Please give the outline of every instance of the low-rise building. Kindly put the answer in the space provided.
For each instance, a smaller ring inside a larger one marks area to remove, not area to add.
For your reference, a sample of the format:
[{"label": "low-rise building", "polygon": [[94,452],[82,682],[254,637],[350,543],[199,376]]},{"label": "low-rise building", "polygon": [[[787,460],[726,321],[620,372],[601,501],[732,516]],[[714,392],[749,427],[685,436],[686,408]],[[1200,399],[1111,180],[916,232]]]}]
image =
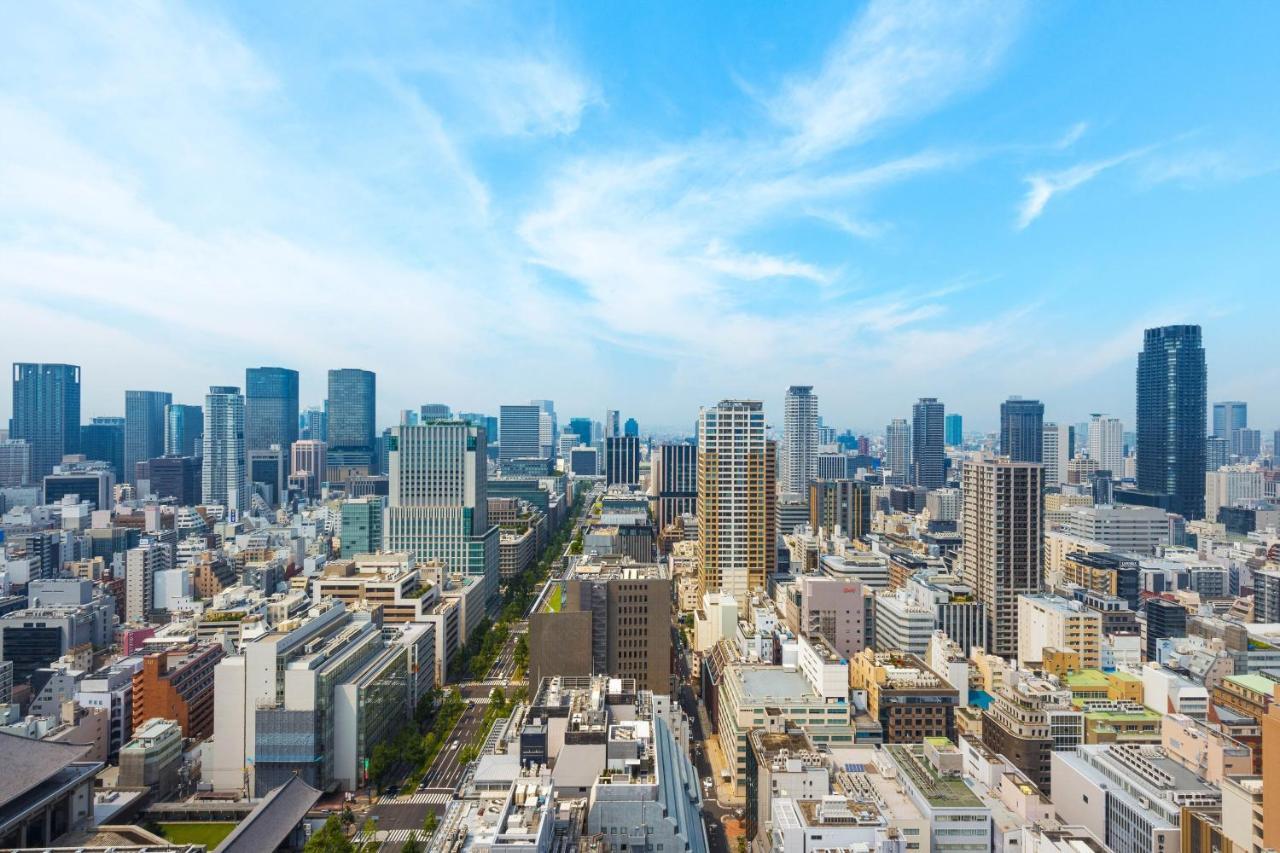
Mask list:
[{"label": "low-rise building", "polygon": [[849,681],[855,706],[865,707],[866,712],[880,723],[885,743],[917,743],[928,737],[955,738],[955,713],[958,702],[958,691],[914,655],[865,649],[850,662]]}]

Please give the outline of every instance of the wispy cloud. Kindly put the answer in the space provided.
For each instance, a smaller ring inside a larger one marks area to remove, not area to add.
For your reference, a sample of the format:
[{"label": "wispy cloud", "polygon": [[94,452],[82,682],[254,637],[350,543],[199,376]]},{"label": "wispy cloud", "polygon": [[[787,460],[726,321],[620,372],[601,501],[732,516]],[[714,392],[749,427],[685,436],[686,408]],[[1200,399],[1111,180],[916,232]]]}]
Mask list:
[{"label": "wispy cloud", "polygon": [[1051,199],[1071,191],[1092,180],[1103,172],[1143,156],[1152,150],[1152,146],[1145,146],[1113,157],[1079,164],[1060,171],[1032,175],[1026,179],[1028,190],[1019,208],[1016,224],[1019,230],[1026,228],[1040,216]]}]

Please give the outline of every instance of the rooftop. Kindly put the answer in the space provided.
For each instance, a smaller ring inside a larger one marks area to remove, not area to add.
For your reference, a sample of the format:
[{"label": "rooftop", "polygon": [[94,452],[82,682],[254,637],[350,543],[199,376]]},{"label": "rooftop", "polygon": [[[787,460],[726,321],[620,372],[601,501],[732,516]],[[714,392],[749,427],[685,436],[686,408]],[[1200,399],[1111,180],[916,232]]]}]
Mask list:
[{"label": "rooftop", "polygon": [[1246,689],[1269,697],[1273,695],[1277,683],[1259,674],[1229,675],[1224,679]]},{"label": "rooftop", "polygon": [[798,671],[785,669],[775,666],[760,666],[744,665],[737,667],[743,687],[744,701],[761,703],[772,700],[801,700],[816,699],[813,689],[806,677]]},{"label": "rooftop", "polygon": [[940,809],[983,808],[983,802],[965,783],[961,776],[943,775],[925,757],[923,744],[889,744],[884,749],[890,754],[905,776],[928,802],[931,807]]}]

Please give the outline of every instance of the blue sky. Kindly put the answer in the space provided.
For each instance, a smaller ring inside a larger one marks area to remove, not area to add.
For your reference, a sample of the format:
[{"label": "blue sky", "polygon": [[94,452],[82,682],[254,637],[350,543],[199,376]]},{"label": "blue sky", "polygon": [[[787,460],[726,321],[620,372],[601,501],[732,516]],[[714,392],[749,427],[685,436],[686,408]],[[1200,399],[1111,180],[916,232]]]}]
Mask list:
[{"label": "blue sky", "polygon": [[1132,421],[1134,360],[1145,325],[1201,322],[1209,354],[1211,399],[1248,399],[1254,427],[1280,426],[1280,367],[1269,346],[1277,308],[1280,204],[1280,56],[1273,44],[1280,8],[1268,3],[815,3],[651,4],[28,4],[8,11],[0,46],[0,359],[73,361],[84,367],[85,416],[122,413],[125,387],[171,389],[179,401],[198,402],[207,385],[242,381],[244,366],[281,363],[301,370],[304,404],[322,400],[327,367],[362,367],[378,371],[381,420],[428,400],[493,412],[499,403],[552,397],[562,418],[617,408],[647,425],[690,425],[699,405],[730,396],[763,398],[776,421],[787,384],[815,384],[827,423],[876,431],[920,396],[938,396],[976,428],[991,428],[1006,395],[1039,396],[1051,418],[1072,422],[1102,410]]}]

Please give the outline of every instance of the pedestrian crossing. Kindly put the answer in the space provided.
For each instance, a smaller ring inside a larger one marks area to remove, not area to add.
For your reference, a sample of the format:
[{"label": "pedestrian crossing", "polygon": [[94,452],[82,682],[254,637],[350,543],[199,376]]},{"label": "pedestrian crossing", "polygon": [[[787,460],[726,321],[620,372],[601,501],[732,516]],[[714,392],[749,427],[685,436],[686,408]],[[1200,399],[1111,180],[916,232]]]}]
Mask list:
[{"label": "pedestrian crossing", "polygon": [[369,843],[385,844],[383,843],[402,844],[410,839],[411,835],[422,845],[429,841],[429,836],[420,829],[416,830],[410,829],[397,829],[395,830],[381,830],[374,832],[360,831],[355,837],[354,842],[357,848],[362,844]]},{"label": "pedestrian crossing", "polygon": [[406,797],[403,796],[397,799],[397,803],[426,804],[443,804],[447,803],[452,799],[453,791],[450,789],[430,789],[426,791],[415,793]]}]

